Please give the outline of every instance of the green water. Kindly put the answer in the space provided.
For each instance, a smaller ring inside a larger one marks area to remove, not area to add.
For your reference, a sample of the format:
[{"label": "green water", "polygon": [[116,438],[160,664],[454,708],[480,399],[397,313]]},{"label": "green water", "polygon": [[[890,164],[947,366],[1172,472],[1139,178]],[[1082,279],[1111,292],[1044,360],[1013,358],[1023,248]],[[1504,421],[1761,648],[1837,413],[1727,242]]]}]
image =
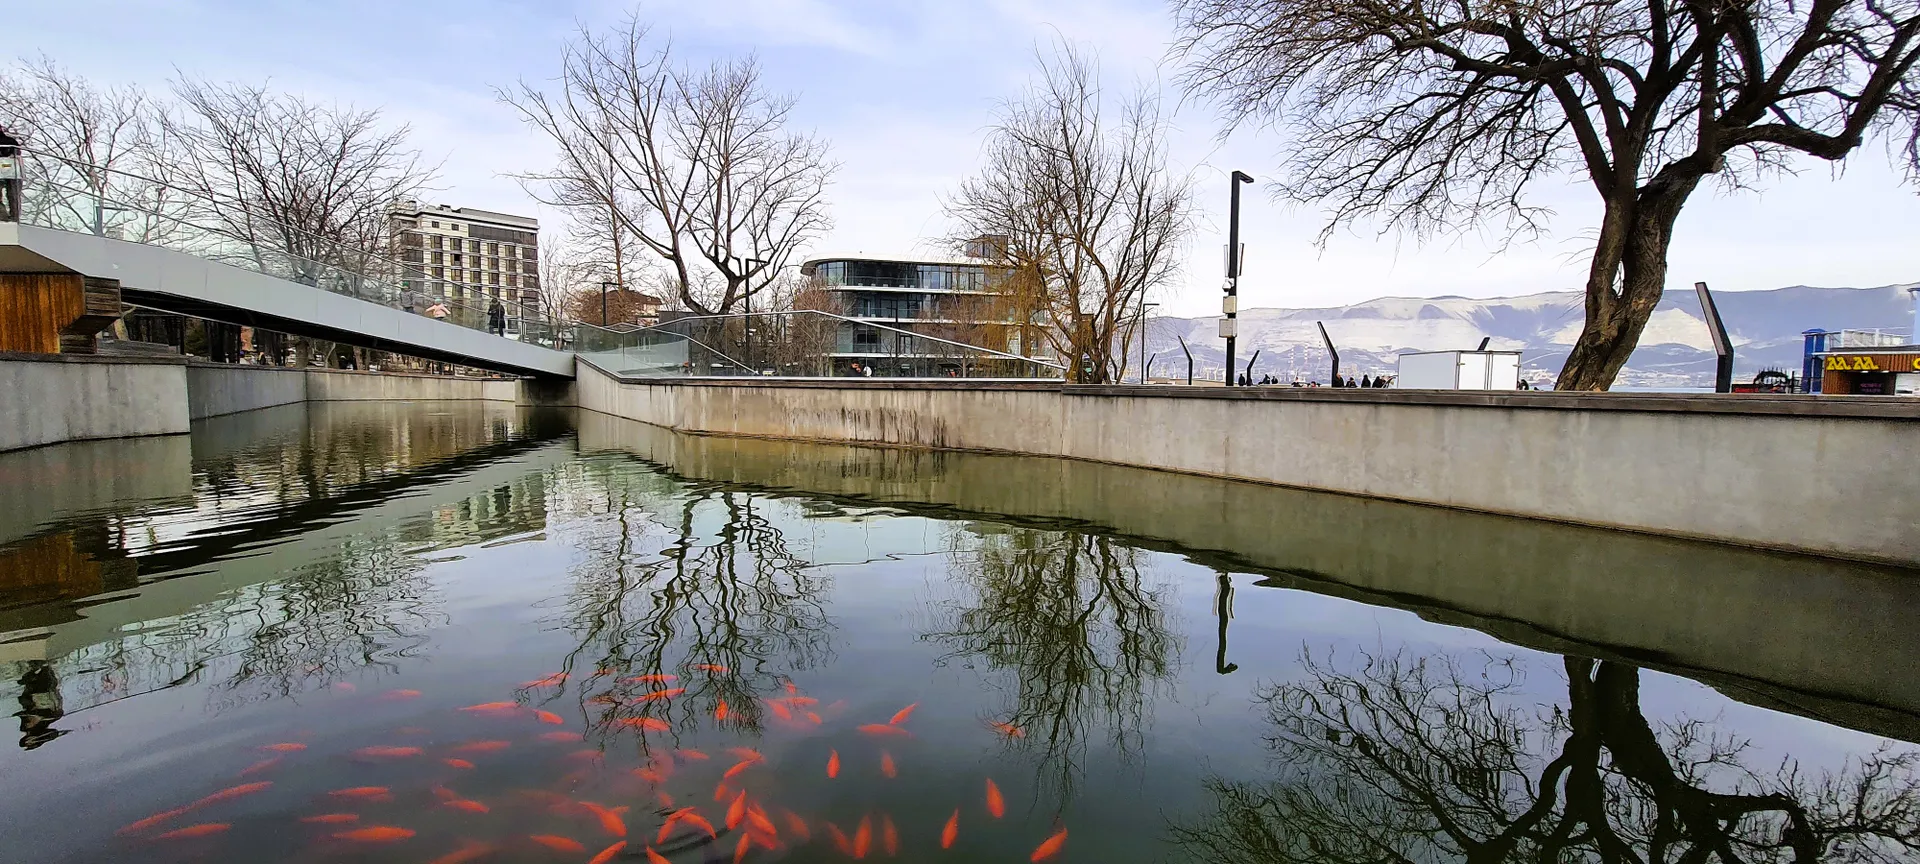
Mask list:
[{"label": "green water", "polygon": [[[1920,859],[1920,699],[1911,623],[1920,595],[1913,573],[1071,462],[693,438],[597,415],[419,404],[295,407],[215,419],[182,438],[83,443],[0,456],[0,697],[19,708],[18,746],[0,750],[0,861],[586,861],[625,838],[610,860],[731,861],[747,840],[747,861],[1026,861],[1063,828],[1053,861],[1895,861]],[[717,837],[682,816],[660,837],[667,814],[692,805]]]}]

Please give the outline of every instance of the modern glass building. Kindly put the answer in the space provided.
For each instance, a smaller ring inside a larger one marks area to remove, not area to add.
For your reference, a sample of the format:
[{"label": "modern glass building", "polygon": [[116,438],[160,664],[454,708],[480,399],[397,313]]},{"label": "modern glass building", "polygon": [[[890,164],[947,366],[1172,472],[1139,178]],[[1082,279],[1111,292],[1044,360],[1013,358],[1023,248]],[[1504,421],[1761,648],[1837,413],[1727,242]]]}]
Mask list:
[{"label": "modern glass building", "polygon": [[1006,366],[1005,375],[1027,377],[1032,365],[1016,360],[991,360],[981,352],[962,350],[962,345],[1011,355],[1049,359],[1032,310],[1024,310],[1008,287],[1007,270],[978,257],[944,260],[852,256],[814,259],[802,264],[802,274],[811,278],[816,308],[854,319],[838,328],[830,353],[833,375],[864,374],[893,377],[957,377],[981,375],[980,363]]}]

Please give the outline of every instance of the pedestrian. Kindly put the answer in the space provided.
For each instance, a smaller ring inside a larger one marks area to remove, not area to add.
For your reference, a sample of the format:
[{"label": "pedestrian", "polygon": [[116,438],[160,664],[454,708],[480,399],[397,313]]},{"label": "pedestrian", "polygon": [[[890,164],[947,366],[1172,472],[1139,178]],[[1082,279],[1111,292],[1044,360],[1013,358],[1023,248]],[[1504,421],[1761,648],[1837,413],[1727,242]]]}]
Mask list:
[{"label": "pedestrian", "polygon": [[0,222],[18,222],[21,214],[21,160],[19,154],[20,141],[7,132],[4,128],[0,128]]},{"label": "pedestrian", "polygon": [[418,293],[411,288],[406,288],[402,294],[402,307],[405,312],[409,314],[418,314],[418,310],[421,297]]},{"label": "pedestrian", "polygon": [[436,320],[444,320],[449,316],[450,312],[449,308],[442,302],[436,302],[427,308],[427,315]]},{"label": "pedestrian", "polygon": [[1363,374],[1360,384],[1361,389],[1362,388],[1370,389],[1374,387],[1374,382],[1370,375]]},{"label": "pedestrian", "polygon": [[1356,388],[1357,385],[1354,379],[1349,376],[1345,382],[1344,386],[1348,388]]},{"label": "pedestrian", "polygon": [[487,311],[488,331],[496,335],[504,336],[506,316],[505,309],[497,296],[491,300]]}]

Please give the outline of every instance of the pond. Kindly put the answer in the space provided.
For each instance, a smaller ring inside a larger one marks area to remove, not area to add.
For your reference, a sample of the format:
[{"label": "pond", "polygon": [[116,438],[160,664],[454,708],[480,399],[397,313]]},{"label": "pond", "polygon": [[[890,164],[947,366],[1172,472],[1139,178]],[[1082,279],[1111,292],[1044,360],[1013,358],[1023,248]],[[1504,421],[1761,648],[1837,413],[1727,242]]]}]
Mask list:
[{"label": "pond", "polygon": [[201,422],[190,437],[79,443],[0,456],[0,698],[19,706],[19,746],[0,749],[0,859],[8,861],[1060,861],[1100,862],[1895,861],[1920,857],[1920,686],[1910,622],[1920,600],[1912,572],[1059,460],[698,438],[596,415],[449,404],[340,404],[287,407]]}]

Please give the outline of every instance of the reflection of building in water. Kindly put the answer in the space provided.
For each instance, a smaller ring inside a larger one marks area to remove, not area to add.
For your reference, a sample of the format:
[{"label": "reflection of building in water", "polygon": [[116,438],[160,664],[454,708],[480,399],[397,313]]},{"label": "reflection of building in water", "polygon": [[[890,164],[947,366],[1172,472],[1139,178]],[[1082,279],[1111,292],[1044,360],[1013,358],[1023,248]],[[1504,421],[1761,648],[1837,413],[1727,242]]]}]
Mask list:
[{"label": "reflection of building in water", "polygon": [[126,696],[193,682],[213,682],[226,700],[242,689],[292,692],[326,684],[369,664],[390,663],[416,649],[435,620],[422,561],[413,554],[542,530],[546,522],[547,468],[565,459],[568,451],[548,445],[511,412],[398,415],[388,407],[333,418],[284,444],[199,458],[191,504],[128,515],[101,516],[0,549],[0,696],[19,699],[23,728],[42,741],[57,718]]}]

